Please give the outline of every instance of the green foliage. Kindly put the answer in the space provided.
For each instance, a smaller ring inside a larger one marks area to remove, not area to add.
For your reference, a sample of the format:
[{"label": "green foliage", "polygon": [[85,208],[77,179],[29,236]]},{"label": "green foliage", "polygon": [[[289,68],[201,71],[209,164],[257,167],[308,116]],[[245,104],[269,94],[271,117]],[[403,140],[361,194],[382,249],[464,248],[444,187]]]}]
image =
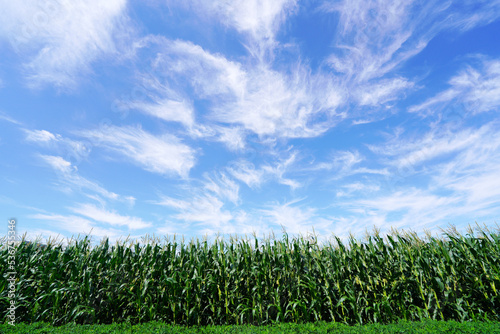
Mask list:
[{"label": "green foliage", "polygon": [[[67,247],[50,244],[43,248],[31,243],[21,243],[16,250],[16,322],[34,323],[43,321],[57,326],[74,322],[79,324],[144,323],[153,321],[190,326],[247,324],[258,325],[281,323],[338,322],[348,324],[393,323],[399,320],[417,321],[425,319],[468,321],[473,320],[500,321],[500,298],[498,294],[500,285],[500,235],[483,232],[480,236],[446,233],[446,240],[430,237],[425,241],[410,233],[390,235],[385,239],[376,234],[362,243],[352,238],[345,244],[338,239],[334,242],[320,245],[315,237],[290,239],[286,234],[281,240],[217,240],[212,243],[197,240],[189,243],[170,241],[165,243],[149,242],[144,245],[119,243],[110,247],[108,240],[93,248],[88,237],[71,242]],[[8,303],[6,279],[0,281],[0,316],[5,319]],[[0,250],[0,273],[5,277],[7,269],[7,249],[4,245]]]}]

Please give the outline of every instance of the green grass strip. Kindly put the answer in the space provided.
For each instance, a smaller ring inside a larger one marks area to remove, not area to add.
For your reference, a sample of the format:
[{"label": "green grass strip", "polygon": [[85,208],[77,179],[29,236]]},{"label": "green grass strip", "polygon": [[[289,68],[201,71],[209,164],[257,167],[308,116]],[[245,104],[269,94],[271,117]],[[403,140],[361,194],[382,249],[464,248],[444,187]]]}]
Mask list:
[{"label": "green grass strip", "polygon": [[500,334],[500,322],[481,322],[477,321],[460,323],[455,321],[424,320],[420,322],[414,322],[402,321],[388,325],[376,324],[350,326],[343,324],[322,322],[303,324],[282,324],[263,326],[256,326],[246,325],[193,327],[175,326],[157,322],[134,325],[125,323],[106,325],[84,325],[68,324],[59,327],[55,327],[47,323],[21,324],[14,326],[4,324],[0,326],[0,333],[11,334],[19,333],[44,334],[66,334],[93,333],[97,334],[128,333],[154,334],[179,333],[186,334],[195,333],[210,334],[233,333],[257,334],[262,333],[298,333],[302,334],[311,333],[349,334],[360,333],[370,334],[375,333],[422,334],[443,333],[452,334],[456,333],[493,334]]}]

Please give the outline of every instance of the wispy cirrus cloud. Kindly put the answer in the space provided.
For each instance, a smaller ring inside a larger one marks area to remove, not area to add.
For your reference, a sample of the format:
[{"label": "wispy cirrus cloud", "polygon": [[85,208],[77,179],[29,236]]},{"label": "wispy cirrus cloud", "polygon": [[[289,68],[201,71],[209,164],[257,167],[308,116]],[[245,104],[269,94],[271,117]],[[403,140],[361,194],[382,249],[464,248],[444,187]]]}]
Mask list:
[{"label": "wispy cirrus cloud", "polygon": [[438,13],[446,9],[446,5],[440,6],[432,6],[428,5],[422,6],[420,10],[414,10],[416,5],[411,1],[400,0],[390,1],[379,1],[358,0],[354,1],[327,2],[321,7],[324,11],[339,13],[339,24],[335,44],[339,52],[331,55],[328,60],[329,65],[338,72],[344,74],[349,81],[357,84],[385,76],[398,65],[421,51],[426,45],[430,37],[426,34],[412,38],[417,28],[425,31],[429,23],[428,12]]},{"label": "wispy cirrus cloud", "polygon": [[[30,215],[30,219],[44,221],[49,225],[56,227],[61,230],[69,232],[75,237],[78,235],[91,235],[92,237],[107,238],[112,242],[116,241],[123,238],[124,234],[131,230],[141,229],[150,226],[150,223],[145,222],[139,218],[127,216],[123,216],[114,212],[104,210],[88,204],[83,204],[71,210],[76,213],[67,215],[61,214],[38,214]],[[121,226],[129,227],[127,231],[117,228]],[[112,227],[105,226],[110,224]]]},{"label": "wispy cirrus cloud", "polygon": [[178,99],[180,100],[175,100],[167,98],[159,99],[151,103],[135,101],[130,103],[125,107],[128,109],[136,109],[144,113],[162,120],[172,122],[178,122],[180,123],[189,129],[193,128],[195,122],[194,115],[194,109],[192,105],[189,101]]},{"label": "wispy cirrus cloud", "polygon": [[39,156],[49,165],[57,171],[64,173],[69,173],[74,170],[75,170],[69,161],[67,161],[63,158],[58,156],[54,156],[43,155]]},{"label": "wispy cirrus cloud", "polygon": [[224,203],[221,199],[214,195],[207,192],[206,194],[197,196],[191,200],[183,200],[165,197],[159,202],[157,204],[175,209],[179,212],[174,215],[175,218],[190,224],[195,223],[200,223],[204,226],[216,229],[216,230],[228,225],[234,218],[231,212],[224,208]]},{"label": "wispy cirrus cloud", "polygon": [[286,232],[295,234],[315,231],[326,231],[331,227],[332,221],[317,213],[317,209],[310,207],[302,207],[299,205],[294,205],[301,200],[295,200],[282,204],[273,204],[269,205],[269,209],[261,209],[260,213],[274,224],[278,226],[282,226],[286,231]]},{"label": "wispy cirrus cloud", "polygon": [[368,192],[372,193],[377,192],[381,189],[380,185],[367,183],[357,182],[346,184],[339,187],[343,190],[338,190],[336,194],[337,197],[351,196],[355,194],[359,194],[359,192],[364,192],[364,193]]},{"label": "wispy cirrus cloud", "polygon": [[[187,190],[189,194],[182,199],[166,196],[162,196],[156,204],[170,209],[177,213],[171,215],[171,218],[183,223],[183,225],[169,220],[165,226],[159,228],[160,231],[166,231],[170,233],[183,233],[191,228],[195,228],[198,234],[213,234],[218,232],[243,234],[245,233],[260,232],[266,229],[266,227],[248,215],[246,211],[238,207],[239,203],[239,188],[238,184],[223,173],[213,177],[206,175],[201,187],[193,187]],[[182,230],[175,230],[175,227],[179,228],[182,225]]]},{"label": "wispy cirrus cloud", "polygon": [[272,70],[266,65],[244,69],[242,65],[217,57],[202,49],[183,42],[175,44],[175,49],[182,49],[184,57],[180,60],[180,64],[169,64],[171,70],[182,69],[179,73],[185,75],[190,73],[191,63],[204,63],[215,71],[215,75],[206,71],[198,72],[191,84],[201,92],[201,97],[211,98],[213,103],[211,115],[212,119],[223,123],[238,124],[251,131],[261,136],[267,135],[285,137],[314,137],[325,132],[334,122],[314,122],[314,118],[323,115],[327,117],[337,116],[334,110],[343,102],[339,89],[330,78],[319,74],[313,75],[305,68],[298,66],[292,70],[292,74],[288,75]]},{"label": "wispy cirrus cloud", "polygon": [[497,206],[500,202],[500,191],[498,187],[499,179],[496,175],[500,174],[500,136],[497,130],[499,125],[497,120],[481,127],[471,135],[467,145],[457,152],[453,159],[444,162],[436,166],[433,181],[436,186],[448,189],[464,196],[463,198],[468,207],[483,210]]},{"label": "wispy cirrus cloud", "polygon": [[182,143],[178,138],[170,134],[165,134],[157,136],[143,130],[139,127],[129,127],[107,126],[98,129],[81,131],[78,134],[89,139],[97,146],[101,146],[107,149],[118,153],[148,171],[165,175],[176,174],[182,177],[187,177],[189,171],[195,164],[195,151],[187,145]]},{"label": "wispy cirrus cloud", "polygon": [[260,186],[264,182],[265,172],[263,169],[256,169],[254,164],[244,160],[240,160],[233,163],[228,169],[229,173],[235,178],[244,183],[251,188],[255,188]]},{"label": "wispy cirrus cloud", "polygon": [[[129,231],[141,230],[152,226],[152,223],[145,221],[141,218],[132,216],[124,215],[112,210],[108,210],[103,206],[98,206],[88,203],[77,203],[75,206],[68,208],[71,214],[62,214],[42,213],[30,215],[30,218],[45,221],[64,230],[73,234],[81,234],[86,235],[90,234],[99,237],[109,237],[111,241],[115,241]],[[126,226],[127,230],[119,229]]]},{"label": "wispy cirrus cloud", "polygon": [[52,224],[59,229],[66,231],[73,234],[77,234],[90,235],[100,237],[108,237],[112,240],[117,240],[123,235],[123,231],[115,228],[103,228],[98,226],[91,220],[75,215],[44,214],[37,214],[29,216],[33,219],[45,221],[49,224]]},{"label": "wispy cirrus cloud", "polygon": [[89,218],[97,222],[109,224],[115,226],[125,226],[132,230],[141,229],[152,226],[152,224],[144,221],[140,218],[128,216],[124,216],[112,211],[109,211],[102,208],[96,207],[94,204],[84,203],[72,208],[71,207],[71,211],[82,216]]},{"label": "wispy cirrus cloud", "polygon": [[420,104],[412,106],[408,109],[409,112],[418,113],[423,116],[433,115],[442,116],[443,110],[446,106],[459,104],[465,108],[465,110],[458,110],[463,113],[462,117],[466,117],[465,113],[475,114],[492,111],[497,111],[500,107],[500,60],[489,60],[480,58],[479,65],[475,67],[470,65],[451,78],[448,83],[451,87],[426,100]]},{"label": "wispy cirrus cloud", "polygon": [[324,133],[345,117],[344,113],[336,110],[344,102],[341,89],[330,77],[319,74],[312,74],[305,68],[297,66],[290,75],[275,71],[267,67],[257,68],[248,73],[249,78],[244,98],[234,99],[213,107],[212,117],[217,121],[225,123],[238,124],[260,136],[270,136],[288,138],[301,138],[316,137]]},{"label": "wispy cirrus cloud", "polygon": [[338,31],[334,44],[342,51],[329,57],[329,63],[338,73],[343,73],[351,80],[358,83],[385,76],[401,64],[424,49],[429,41],[442,30],[457,29],[464,31],[474,28],[478,25],[487,24],[500,17],[500,3],[496,1],[467,1],[458,3],[450,2],[429,1],[422,5],[419,1],[407,0],[378,1],[364,0],[354,1],[327,1],[320,8],[324,11],[338,13],[340,17]]},{"label": "wispy cirrus cloud", "polygon": [[1,120],[17,125],[23,125],[19,121],[13,118],[7,114],[1,111],[0,112],[0,120]]},{"label": "wispy cirrus cloud", "polygon": [[283,22],[298,9],[297,0],[256,0],[214,1],[208,2],[200,0],[189,0],[181,3],[168,1],[173,6],[189,7],[188,8],[204,18],[208,17],[213,20],[234,29],[247,38],[245,44],[250,53],[256,58],[263,61],[268,56],[272,56],[272,50],[277,44],[275,36]]},{"label": "wispy cirrus cloud", "polygon": [[[394,168],[407,170],[402,181],[406,178],[408,182],[401,182],[391,189],[384,180],[376,179],[371,180],[372,185],[380,184],[380,191],[371,191],[368,196],[360,196],[338,205],[354,213],[362,214],[358,218],[365,222],[375,219],[383,226],[403,227],[420,229],[430,227],[439,222],[464,223],[463,217],[484,217],[494,219],[500,200],[500,192],[498,177],[500,170],[500,137],[495,129],[498,128],[498,121],[493,121],[478,128],[473,127],[454,132],[445,129],[438,133],[436,129],[418,137],[397,135],[384,146],[377,147],[377,151],[380,155],[382,164],[386,165],[389,171],[394,172]],[[417,174],[420,182],[411,186],[410,178]],[[397,176],[389,174],[388,178]]]},{"label": "wispy cirrus cloud", "polygon": [[358,164],[364,160],[364,159],[358,151],[340,151],[332,153],[332,157],[330,161],[317,163],[312,166],[311,169],[316,170],[320,170],[324,169],[326,170],[330,170],[334,169],[342,171],[350,170],[353,166]]},{"label": "wispy cirrus cloud", "polygon": [[[77,164],[88,158],[91,150],[91,144],[87,142],[78,141],[52,133],[46,130],[33,130],[23,129],[25,136],[27,142],[33,143],[50,150],[52,154],[38,154],[38,156],[44,163],[52,168],[58,174],[58,183],[60,190],[70,192],[79,192],[83,193],[88,197],[96,200],[102,203],[106,200],[116,200],[126,202],[132,205],[135,203],[135,198],[131,196],[122,196],[107,190],[96,182],[88,180],[79,174]],[[57,155],[62,154],[63,156]]]},{"label": "wispy cirrus cloud", "polygon": [[[368,0],[357,0],[353,1],[326,1],[319,7],[323,12],[338,15],[338,25],[336,33],[331,37],[334,50],[325,62],[337,73],[340,81],[348,88],[350,101],[362,109],[358,113],[353,109],[351,117],[357,118],[361,116],[361,120],[354,122],[367,123],[386,117],[391,114],[389,110],[404,98],[408,92],[416,89],[415,78],[408,78],[401,75],[401,68],[408,60],[423,51],[434,37],[444,31],[457,31],[464,32],[480,25],[487,24],[500,17],[500,5],[498,1],[485,1],[447,2],[431,1],[424,4],[411,0],[374,1]],[[436,102],[450,97],[459,91],[449,91],[436,98]],[[366,115],[367,109],[373,109],[373,115]],[[384,105],[388,108],[379,108]]]},{"label": "wispy cirrus cloud", "polygon": [[135,198],[131,196],[122,196],[107,190],[96,182],[87,179],[81,176],[78,172],[77,167],[70,162],[59,156],[45,155],[39,155],[40,159],[54,170],[58,175],[58,189],[62,191],[77,192],[83,193],[88,197],[96,200],[99,202],[103,203],[102,198],[109,200],[116,200],[123,201],[132,205],[135,203]]},{"label": "wispy cirrus cloud", "polygon": [[417,139],[409,136],[404,141],[398,136],[381,146],[369,145],[367,146],[380,157],[387,157],[386,163],[397,168],[410,168],[414,169],[425,163],[447,155],[459,152],[472,146],[477,145],[485,138],[485,133],[491,133],[491,125],[475,129],[470,128],[454,132],[445,129],[437,130],[432,130],[424,135],[419,134]]},{"label": "wispy cirrus cloud", "polygon": [[41,143],[45,143],[59,140],[60,136],[57,136],[48,131],[44,130],[25,130],[26,134],[26,140],[32,142]]},{"label": "wispy cirrus cloud", "polygon": [[91,151],[92,146],[90,143],[71,139],[51,132],[46,130],[37,130],[23,129],[26,141],[50,149],[58,154],[62,155],[67,159],[80,162],[88,157]]},{"label": "wispy cirrus cloud", "polygon": [[361,199],[343,204],[353,212],[358,212],[357,216],[361,224],[366,226],[371,223],[385,230],[393,228],[398,229],[415,229],[419,230],[433,228],[437,222],[442,222],[447,219],[452,219],[457,217],[469,210],[456,211],[456,206],[460,204],[460,198],[456,196],[442,196],[426,190],[411,188],[402,190],[386,195],[373,196],[369,199]]},{"label": "wispy cirrus cloud", "polygon": [[117,40],[131,31],[126,12],[127,0],[113,0],[104,2],[96,1],[62,1],[52,0],[41,2],[34,0],[19,2],[1,1],[2,10],[0,17],[2,24],[0,28],[0,38],[6,39],[12,47],[23,59],[25,72],[29,86],[37,87],[43,84],[52,84],[59,88],[65,88],[69,85],[75,85],[79,76],[90,71],[92,62],[100,57],[116,53],[122,43]]},{"label": "wispy cirrus cloud", "polygon": [[413,87],[413,83],[404,78],[385,79],[373,84],[366,85],[360,87],[355,93],[357,101],[360,106],[370,106],[375,107],[399,99],[402,93]]},{"label": "wispy cirrus cloud", "polygon": [[[125,104],[164,120],[182,122],[187,128],[189,134],[226,143],[233,150],[244,149],[246,133],[254,133],[261,137],[303,138],[320,136],[345,117],[345,113],[336,110],[343,103],[342,90],[332,77],[319,73],[312,73],[305,65],[293,64],[289,74],[275,70],[268,64],[253,65],[240,63],[218,54],[214,54],[191,42],[150,36],[141,41],[141,49],[150,48],[158,51],[156,56],[150,60],[152,70],[140,80],[148,92],[148,101],[134,101]],[[208,102],[207,112],[201,112],[174,101],[186,101],[184,97],[189,90],[194,90],[191,100]]]},{"label": "wispy cirrus cloud", "polygon": [[251,162],[244,160],[239,160],[232,163],[227,167],[228,172],[236,179],[244,183],[249,187],[254,189],[259,187],[266,182],[274,181],[280,184],[288,186],[293,190],[303,186],[300,182],[294,179],[285,176],[292,168],[292,166],[298,161],[298,151],[290,152],[287,157],[278,157],[273,163],[264,163],[257,167]]},{"label": "wispy cirrus cloud", "polygon": [[206,182],[205,180],[203,188],[208,191],[214,193],[217,197],[228,200],[235,204],[237,204],[239,200],[239,188],[238,184],[224,173],[219,174],[214,177],[212,177],[205,175]]},{"label": "wispy cirrus cloud", "polygon": [[175,216],[177,219],[191,223],[196,222],[211,225],[226,224],[234,218],[231,212],[223,208],[228,200],[234,205],[238,205],[239,201],[239,185],[225,173],[220,172],[213,175],[205,174],[200,186],[193,186],[186,188],[189,200],[183,200],[167,196],[161,196],[161,200],[155,204],[172,208],[179,212]]},{"label": "wispy cirrus cloud", "polygon": [[338,180],[352,175],[361,174],[387,175],[389,171],[385,168],[379,169],[364,167],[359,165],[366,160],[357,150],[353,151],[336,151],[331,153],[329,161],[313,162],[304,168],[305,171],[319,172],[323,171],[328,172],[328,180]]}]

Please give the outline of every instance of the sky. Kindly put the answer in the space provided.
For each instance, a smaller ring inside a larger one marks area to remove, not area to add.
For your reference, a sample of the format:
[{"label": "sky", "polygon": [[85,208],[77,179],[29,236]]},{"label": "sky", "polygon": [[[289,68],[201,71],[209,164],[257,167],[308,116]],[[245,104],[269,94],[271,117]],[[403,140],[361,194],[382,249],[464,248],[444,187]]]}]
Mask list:
[{"label": "sky", "polygon": [[178,235],[189,239],[217,235],[268,235],[273,232],[305,235],[314,231],[320,238],[358,236],[376,228],[383,233],[395,229],[436,232],[453,224],[460,230],[476,223],[495,228],[500,217],[500,0],[419,1],[395,0],[296,1],[292,0],[143,0],[36,0],[16,1],[0,0],[0,211],[7,233],[8,219],[16,218],[18,235],[70,238],[91,233],[94,239]]}]

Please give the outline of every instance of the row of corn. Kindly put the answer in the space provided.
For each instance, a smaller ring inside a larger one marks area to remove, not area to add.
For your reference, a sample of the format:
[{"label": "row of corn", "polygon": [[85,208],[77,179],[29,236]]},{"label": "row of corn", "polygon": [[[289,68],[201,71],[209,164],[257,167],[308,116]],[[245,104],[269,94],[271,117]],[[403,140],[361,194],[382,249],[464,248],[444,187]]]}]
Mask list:
[{"label": "row of corn", "polygon": [[[106,240],[92,247],[89,237],[72,242],[67,246],[50,244],[42,248],[33,243],[21,242],[16,249],[16,321],[23,322],[45,321],[57,325],[70,322],[83,323],[106,323],[128,321],[135,323],[156,320],[174,324],[193,325],[222,324],[265,324],[280,322],[336,321],[350,324],[359,323],[393,322],[399,319],[416,320],[424,318],[465,321],[475,319],[500,320],[500,237],[499,233],[481,232],[482,235],[447,233],[441,238],[428,236],[425,240],[412,233],[395,233],[382,237],[375,233],[362,242],[352,238],[344,242],[337,238],[328,243],[319,243],[316,237],[290,237],[285,234],[281,238],[201,241],[181,242],[175,241],[128,244],[124,242],[112,245]],[[8,249],[5,244],[0,249],[0,272],[3,278],[0,282],[0,314],[4,320],[9,304],[7,274]]]}]

